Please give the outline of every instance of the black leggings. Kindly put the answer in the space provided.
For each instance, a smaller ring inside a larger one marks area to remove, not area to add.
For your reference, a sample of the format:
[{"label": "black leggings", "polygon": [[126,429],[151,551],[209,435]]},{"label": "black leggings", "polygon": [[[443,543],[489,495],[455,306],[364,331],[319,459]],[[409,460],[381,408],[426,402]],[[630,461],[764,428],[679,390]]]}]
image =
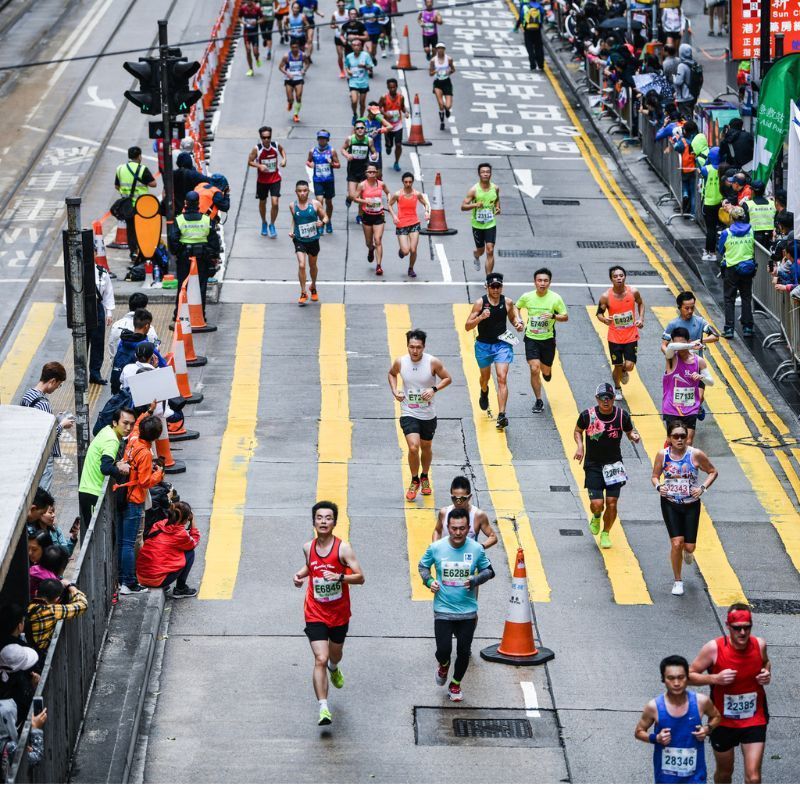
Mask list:
[{"label": "black leggings", "polygon": [[456,620],[435,619],[434,624],[436,644],[436,659],[440,665],[449,664],[452,650],[452,637],[456,636],[456,657],[453,674],[453,680],[460,682],[466,673],[469,661],[472,642],[477,622],[477,617],[468,619]]},{"label": "black leggings", "polygon": [[706,233],[705,248],[707,252],[716,252],[717,242],[717,230],[719,221],[718,217],[721,204],[715,205],[703,205],[703,213],[706,229]]}]

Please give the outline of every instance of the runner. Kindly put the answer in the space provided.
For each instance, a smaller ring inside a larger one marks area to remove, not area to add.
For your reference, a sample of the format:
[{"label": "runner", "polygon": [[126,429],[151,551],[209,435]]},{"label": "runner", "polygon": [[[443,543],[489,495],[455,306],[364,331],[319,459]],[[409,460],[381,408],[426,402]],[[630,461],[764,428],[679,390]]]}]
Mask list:
[{"label": "runner", "polygon": [[316,200],[309,200],[309,183],[303,179],[296,182],[297,200],[289,206],[292,219],[292,230],[289,234],[293,241],[298,264],[298,279],[301,287],[298,305],[305,306],[309,295],[306,289],[306,260],[308,260],[311,280],[310,287],[310,297],[313,303],[318,301],[316,282],[318,272],[317,263],[320,247],[319,241],[321,230],[328,220],[321,203]]},{"label": "runner", "polygon": [[372,0],[365,0],[364,4],[359,9],[359,15],[365,26],[368,39],[365,45],[367,53],[375,60],[378,43],[382,32],[382,24],[379,19],[382,13],[382,9]]},{"label": "runner", "polygon": [[670,342],[664,350],[666,368],[662,378],[662,416],[668,427],[670,422],[679,420],[686,426],[689,433],[688,446],[693,443],[700,405],[700,384],[712,386],[714,382],[708,370],[706,361],[697,354],[700,344],[690,342],[689,332],[684,326],[678,326],[672,329]]},{"label": "runner", "polygon": [[[248,165],[255,168],[257,172],[256,198],[259,202],[259,213],[262,221],[261,236],[268,236],[273,239],[277,237],[275,226],[279,211],[279,203],[281,183],[281,175],[278,165],[278,158],[281,158],[280,167],[286,167],[286,154],[282,145],[272,143],[272,128],[268,126],[263,126],[258,130],[260,141],[251,151],[248,158]],[[266,201],[268,196],[271,198],[270,222],[268,226],[266,219]]]},{"label": "runner", "polygon": [[446,46],[442,43],[436,43],[435,48],[435,54],[429,63],[429,75],[433,76],[433,92],[436,97],[439,109],[440,131],[445,129],[445,117],[450,118],[453,101],[453,88],[451,78],[455,71],[455,67],[452,57],[446,55]]},{"label": "runner", "polygon": [[345,56],[345,71],[348,78],[348,84],[353,117],[352,121],[354,125],[358,116],[363,116],[365,112],[366,98],[369,88],[369,80],[372,76],[372,72],[375,65],[371,56],[362,49],[363,45],[360,38],[353,38],[351,42],[352,52]]},{"label": "runner", "polygon": [[391,77],[386,83],[389,92],[380,98],[379,107],[390,126],[390,130],[385,132],[385,143],[387,156],[392,153],[394,147],[394,160],[393,169],[398,173],[401,169],[399,162],[402,152],[403,117],[408,118],[409,113],[405,105],[405,97],[398,92],[398,81]]},{"label": "runner", "polygon": [[315,196],[321,204],[324,199],[327,218],[325,232],[329,234],[333,232],[332,225],[333,201],[335,194],[335,184],[333,170],[341,168],[337,152],[329,146],[330,134],[327,130],[319,130],[317,134],[317,144],[308,154],[306,166],[313,169],[313,184]]},{"label": "runner", "polygon": [[585,474],[584,486],[588,491],[592,515],[589,524],[592,535],[600,537],[600,548],[607,549],[611,548],[610,531],[618,515],[618,502],[622,487],[628,482],[621,452],[621,443],[623,432],[634,445],[640,443],[640,437],[634,427],[628,412],[614,405],[614,389],[609,383],[602,383],[596,389],[597,405],[583,411],[579,414],[574,431],[574,438],[577,446],[574,459],[583,463]]},{"label": "runner", "polygon": [[[452,379],[440,360],[424,352],[427,334],[419,328],[406,332],[408,353],[394,360],[388,374],[389,386],[394,397],[401,405],[400,426],[408,445],[408,462],[411,475],[411,481],[405,497],[409,501],[414,501],[420,489],[423,496],[432,494],[429,477],[429,471],[432,460],[432,442],[437,425],[434,397],[437,392],[451,384]],[[402,379],[403,389],[399,391],[397,381],[398,375]]]},{"label": "runner", "polygon": [[275,0],[276,6],[275,13],[278,30],[280,34],[280,40],[281,44],[288,44],[288,28],[286,20],[290,12],[290,0]]},{"label": "runner", "polygon": [[[647,703],[635,731],[635,739],[654,745],[653,761],[654,771],[654,783],[659,784],[705,784],[707,779],[704,746],[706,740],[719,725],[721,718],[720,713],[708,696],[687,690],[689,678],[689,664],[683,656],[673,655],[663,659],[660,664],[661,679],[666,688],[665,693]],[[647,733],[654,724],[656,729],[651,733]],[[703,724],[704,715],[708,721]]]},{"label": "runner", "polygon": [[302,10],[300,3],[296,0],[292,3],[290,14],[286,17],[285,26],[288,32],[290,46],[293,42],[298,44],[301,52],[306,56],[306,48],[308,37],[309,26],[308,21]]},{"label": "runner", "polygon": [[[348,190],[346,204],[349,208],[357,193],[358,186],[366,177],[367,163],[377,157],[372,140],[366,135],[366,123],[362,120],[358,120],[354,126],[354,132],[345,140],[342,150],[342,154],[347,161],[347,186]],[[356,218],[356,223],[361,223],[360,212]]]},{"label": "runner", "polygon": [[335,31],[334,38],[334,42],[337,54],[337,60],[340,72],[339,77],[345,79],[344,64],[344,59],[346,44],[343,26],[348,22],[349,14],[345,7],[345,0],[337,0],[337,6],[331,17],[330,27]]},{"label": "runner", "polygon": [[[396,234],[398,238],[400,260],[410,255],[409,265],[407,275],[412,278],[418,277],[414,269],[416,261],[419,240],[420,222],[418,215],[418,203],[424,206],[426,223],[430,218],[431,208],[427,196],[422,192],[413,188],[414,178],[412,173],[407,172],[402,175],[403,188],[390,196],[388,205],[396,226]],[[397,211],[393,208],[397,204]]]},{"label": "runner", "polygon": [[352,44],[358,38],[362,43],[362,47],[369,39],[364,24],[358,17],[358,11],[355,7],[351,6],[347,8],[348,20],[342,26],[342,38],[344,42],[344,53],[345,57],[353,51]]},{"label": "runner", "polygon": [[471,211],[471,221],[472,233],[475,246],[473,253],[473,264],[476,270],[480,270],[481,266],[480,257],[486,252],[485,270],[487,274],[494,270],[494,252],[496,240],[496,216],[501,213],[499,188],[491,181],[492,173],[492,166],[488,163],[480,163],[477,169],[480,181],[470,188],[461,206],[461,211]]},{"label": "runner", "polygon": [[343,647],[348,630],[351,613],[349,591],[349,586],[364,584],[364,575],[351,545],[335,536],[333,532],[338,520],[338,506],[333,502],[321,501],[312,506],[312,522],[317,536],[303,545],[305,565],[292,577],[295,587],[302,587],[304,579],[309,578],[304,607],[305,631],[315,658],[313,685],[319,705],[318,725],[323,726],[332,724],[332,716],[328,706],[328,672],[335,688],[343,688],[344,678],[339,665],[343,655]]},{"label": "runner", "polygon": [[[452,702],[460,702],[464,699],[461,684],[469,664],[470,652],[478,617],[477,587],[496,576],[483,547],[475,540],[468,538],[469,514],[465,508],[454,508],[447,516],[448,537],[431,543],[419,562],[418,569],[421,579],[434,595],[433,607],[437,665],[435,675],[436,684],[442,686],[446,683],[449,672],[453,637],[456,637],[456,658],[447,695]],[[431,574],[431,566],[435,567],[436,579]]]},{"label": "runner", "polygon": [[322,18],[325,16],[319,10],[319,4],[318,0],[299,0],[299,4],[307,24],[307,40],[305,48],[306,57],[308,57],[309,63],[313,63],[311,57],[313,50],[316,22],[315,16]]},{"label": "runner", "polygon": [[525,345],[526,357],[530,370],[531,384],[535,397],[532,413],[543,413],[545,404],[541,398],[542,389],[541,380],[550,381],[552,365],[555,359],[556,349],[555,322],[568,322],[568,311],[561,296],[549,289],[553,273],[547,268],[538,268],[534,274],[535,290],[522,295],[516,303],[516,309],[526,309],[527,317],[525,336]]},{"label": "runner", "polygon": [[468,514],[468,526],[467,537],[478,542],[481,532],[485,537],[483,548],[487,549],[497,544],[498,538],[490,523],[487,513],[471,503],[472,491],[470,482],[466,477],[459,475],[454,478],[450,486],[451,504],[440,509],[432,538],[432,542],[439,540],[443,537],[444,528],[447,522],[448,514],[456,508],[464,509]]},{"label": "runner", "polygon": [[430,60],[433,56],[434,49],[438,42],[438,26],[443,24],[441,14],[435,10],[433,0],[425,0],[425,8],[418,14],[418,22],[421,27],[423,46],[426,58]]},{"label": "runner", "polygon": [[385,222],[383,199],[382,195],[386,195],[387,201],[389,196],[388,187],[378,179],[378,168],[373,164],[369,164],[366,169],[366,179],[358,184],[353,200],[361,205],[361,223],[368,252],[367,259],[370,264],[376,259],[375,275],[383,275],[382,260],[383,251],[382,240]]},{"label": "runner", "polygon": [[275,18],[275,0],[260,0],[261,11],[260,30],[261,30],[263,45],[266,49],[266,61],[271,60],[272,54],[272,33],[274,28]]},{"label": "runner", "polygon": [[260,68],[262,65],[259,52],[259,27],[262,17],[262,11],[260,3],[249,0],[240,6],[239,14],[243,25],[243,35],[248,69],[246,74],[249,78],[254,75],[254,65]]},{"label": "runner", "polygon": [[[691,564],[694,560],[701,509],[700,497],[706,492],[718,477],[718,472],[703,451],[689,446],[687,440],[688,428],[681,420],[674,420],[668,423],[668,445],[655,456],[651,480],[654,487],[661,496],[661,511],[671,543],[671,562],[674,575],[672,594],[679,596],[685,594],[682,578],[682,563]],[[708,473],[708,478],[698,485],[698,470]],[[664,481],[660,483],[663,474]]]},{"label": "runner", "polygon": [[716,762],[714,782],[718,784],[731,784],[736,747],[741,746],[744,762],[745,784],[761,783],[761,772],[769,718],[765,688],[771,681],[771,667],[765,639],[751,636],[752,616],[750,607],[743,603],[735,603],[729,607],[726,624],[730,635],[719,637],[706,643],[690,666],[689,677],[691,685],[711,685],[711,699],[722,714],[722,721],[710,736]]},{"label": "runner", "polygon": [[394,3],[395,8],[392,8],[392,0],[376,0],[376,4],[380,7],[381,12],[379,15],[378,20],[381,26],[381,32],[378,40],[378,44],[381,50],[381,58],[387,59],[387,49],[391,41],[391,29],[392,27],[391,14],[397,12],[396,1]]},{"label": "runner", "polygon": [[596,316],[599,321],[608,326],[608,338],[616,400],[622,400],[621,384],[628,384],[629,374],[634,370],[637,358],[639,331],[644,325],[644,302],[638,290],[633,287],[626,286],[627,271],[621,266],[615,265],[609,269],[609,276],[612,282],[611,288],[603,293],[599,299]]},{"label": "runner", "polygon": [[379,102],[373,100],[368,102],[366,106],[367,110],[364,120],[366,125],[366,132],[373,142],[377,156],[375,163],[379,173],[382,173],[382,134],[388,133],[391,129],[391,125],[382,115]]},{"label": "runner", "polygon": [[291,40],[290,50],[282,59],[279,66],[280,71],[284,74],[285,78],[284,82],[287,100],[287,111],[293,111],[293,123],[299,123],[299,112],[301,108],[305,75],[308,68],[308,58],[302,53],[300,41],[296,38]]},{"label": "runner", "polygon": [[498,272],[493,272],[486,276],[487,292],[473,304],[470,314],[465,323],[465,330],[469,331],[477,328],[477,336],[474,347],[475,355],[480,371],[480,386],[479,407],[486,412],[489,407],[489,383],[491,379],[491,367],[494,363],[497,381],[498,411],[496,426],[499,431],[509,426],[508,419],[505,413],[508,395],[507,376],[510,365],[513,361],[513,347],[519,340],[505,328],[507,319],[517,331],[522,331],[524,327],[513,301],[502,294],[503,284],[503,275]]}]

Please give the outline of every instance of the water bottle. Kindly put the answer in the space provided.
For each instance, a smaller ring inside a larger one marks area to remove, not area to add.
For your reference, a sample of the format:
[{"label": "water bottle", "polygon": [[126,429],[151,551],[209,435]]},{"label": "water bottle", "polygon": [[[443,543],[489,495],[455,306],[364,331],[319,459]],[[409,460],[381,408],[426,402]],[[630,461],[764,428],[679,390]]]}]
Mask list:
[{"label": "water bottle", "polygon": [[155,264],[153,270],[153,282],[156,284],[160,284],[162,280],[161,267],[157,264]]}]

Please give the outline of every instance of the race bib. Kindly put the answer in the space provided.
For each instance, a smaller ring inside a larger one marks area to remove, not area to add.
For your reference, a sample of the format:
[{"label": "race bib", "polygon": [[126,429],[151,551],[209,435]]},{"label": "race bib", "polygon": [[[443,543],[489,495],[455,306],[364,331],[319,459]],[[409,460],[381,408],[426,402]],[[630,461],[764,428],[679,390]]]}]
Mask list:
[{"label": "race bib", "polygon": [[350,150],[353,158],[360,159],[365,159],[367,155],[369,149],[368,145],[360,144],[352,144]]},{"label": "race bib", "polygon": [[442,567],[441,584],[445,586],[462,587],[466,586],[467,581],[470,577],[472,566],[466,562],[462,561],[443,561],[441,567]]},{"label": "race bib", "polygon": [[332,173],[332,169],[330,164],[325,163],[319,164],[318,162],[315,166],[317,176],[321,178],[325,178],[330,177]]},{"label": "race bib", "polygon": [[691,480],[688,478],[669,478],[664,481],[664,485],[671,496],[678,498],[686,498],[690,497],[691,487]]},{"label": "race bib", "polygon": [[399,121],[400,117],[400,110],[394,110],[390,109],[385,112],[385,115],[390,122],[395,122]]},{"label": "race bib", "polygon": [[488,208],[477,208],[476,211],[476,221],[480,223],[491,223],[494,219],[494,213],[492,209]]},{"label": "race bib", "polygon": [[661,769],[664,774],[682,777],[690,776],[695,773],[697,764],[697,748],[680,748],[667,746],[662,749]]},{"label": "race bib", "polygon": [[628,328],[633,327],[635,323],[633,310],[612,315],[612,318],[615,328]]},{"label": "race bib", "polygon": [[342,598],[342,585],[340,581],[328,581],[320,577],[316,577],[312,580],[314,597],[317,601],[322,603],[331,602]]},{"label": "race bib", "polygon": [[366,73],[365,67],[360,66],[356,66],[351,68],[352,78],[356,79],[360,79],[364,77]]},{"label": "race bib", "polygon": [[549,328],[549,318],[538,316],[530,316],[528,322],[528,331],[532,334],[543,334],[548,332]]},{"label": "race bib", "polygon": [[406,403],[409,408],[427,408],[430,404],[429,400],[424,400],[422,396],[422,391],[408,391],[406,395]]},{"label": "race bib", "polygon": [[317,225],[314,223],[300,223],[298,226],[299,236],[304,239],[315,238],[317,234]]},{"label": "race bib", "polygon": [[724,699],[722,712],[724,717],[731,719],[750,719],[755,715],[757,702],[757,692],[738,694],[734,695],[728,694],[724,694]]},{"label": "race bib", "polygon": [[627,477],[622,460],[614,463],[601,466],[604,480],[606,486],[612,486],[627,482]]},{"label": "race bib", "polygon": [[372,214],[380,214],[383,208],[382,204],[382,200],[379,196],[378,198],[369,198],[365,206],[365,212]]},{"label": "race bib", "polygon": [[269,158],[264,160],[264,164],[268,172],[275,172],[277,169],[277,158]]},{"label": "race bib", "polygon": [[510,331],[507,330],[497,336],[498,340],[509,344],[513,346],[519,344],[519,339]]},{"label": "race bib", "polygon": [[691,406],[695,404],[696,387],[685,387],[675,385],[673,388],[673,403],[677,406]]},{"label": "race bib", "polygon": [[436,69],[436,76],[438,80],[444,80],[448,78],[450,73],[449,72],[449,67],[442,67]]}]

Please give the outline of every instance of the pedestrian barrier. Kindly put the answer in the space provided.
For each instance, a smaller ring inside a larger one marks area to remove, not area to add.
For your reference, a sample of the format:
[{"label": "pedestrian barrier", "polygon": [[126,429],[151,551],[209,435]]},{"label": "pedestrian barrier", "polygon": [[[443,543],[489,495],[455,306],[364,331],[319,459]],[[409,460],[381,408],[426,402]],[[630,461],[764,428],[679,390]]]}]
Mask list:
[{"label": "pedestrian barrier", "polygon": [[187,281],[187,292],[188,310],[192,333],[198,333],[213,332],[218,329],[216,325],[210,325],[205,321],[202,303],[202,298],[196,257],[190,257],[190,272]]},{"label": "pedestrian barrier", "polygon": [[412,122],[410,132],[407,140],[403,142],[404,145],[413,146],[430,146],[432,143],[426,140],[423,131],[419,95],[415,94],[412,104],[412,111],[411,118]]},{"label": "pedestrian barrier", "polygon": [[453,235],[457,233],[457,229],[449,228],[446,219],[443,198],[441,173],[437,172],[435,177],[434,188],[430,202],[431,206],[431,213],[429,222],[427,228],[419,232],[423,235]]},{"label": "pedestrian barrier", "polygon": [[599,93],[603,91],[604,85],[603,62],[596,57],[589,54],[585,54],[584,59],[584,80],[587,85],[587,90],[591,92],[595,92]]},{"label": "pedestrian barrier", "polygon": [[394,69],[410,71],[417,70],[417,67],[412,66],[410,51],[409,30],[406,24],[401,37],[400,50],[397,63],[392,68]]},{"label": "pedestrian barrier", "polygon": [[207,365],[207,358],[204,356],[197,356],[194,347],[193,341],[192,328],[189,316],[187,293],[187,278],[180,290],[176,324],[175,325],[173,342],[178,340],[182,340],[184,346],[185,360],[187,366],[192,367],[199,367]]}]

